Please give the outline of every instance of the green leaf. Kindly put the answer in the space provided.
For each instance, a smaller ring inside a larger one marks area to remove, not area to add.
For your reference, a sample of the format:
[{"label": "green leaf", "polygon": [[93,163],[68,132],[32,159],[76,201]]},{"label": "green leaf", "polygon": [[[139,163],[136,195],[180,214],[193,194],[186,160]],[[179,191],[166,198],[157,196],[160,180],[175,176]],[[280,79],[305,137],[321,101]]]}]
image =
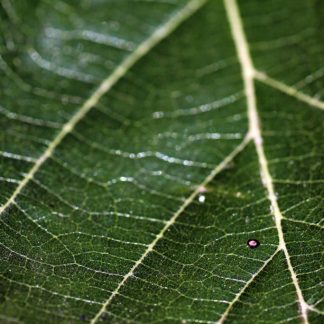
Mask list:
[{"label": "green leaf", "polygon": [[[246,1],[186,0],[81,0],[61,1],[39,0],[2,0],[0,10],[1,127],[0,250],[0,321],[4,323],[76,323],[80,322],[135,323],[276,323],[283,322],[321,323],[323,314],[323,199],[323,78],[324,74],[323,1],[283,0]],[[261,242],[257,248],[249,248],[247,242],[252,239]]]}]

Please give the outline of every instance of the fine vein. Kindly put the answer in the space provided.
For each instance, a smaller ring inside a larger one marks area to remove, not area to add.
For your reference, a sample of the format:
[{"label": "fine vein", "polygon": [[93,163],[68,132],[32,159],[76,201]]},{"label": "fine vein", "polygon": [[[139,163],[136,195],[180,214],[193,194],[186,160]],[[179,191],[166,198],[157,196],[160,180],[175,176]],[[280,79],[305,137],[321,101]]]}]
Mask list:
[{"label": "fine vein", "polygon": [[283,218],[277,202],[277,198],[274,189],[273,181],[268,167],[268,163],[265,155],[258,114],[256,101],[256,97],[254,85],[254,66],[250,55],[249,48],[236,0],[225,0],[225,5],[237,53],[241,66],[242,74],[247,102],[249,123],[249,132],[254,141],[258,157],[262,181],[268,193],[268,197],[274,217],[279,239],[279,249],[283,250],[291,276],[294,285],[296,290],[300,312],[301,319],[303,323],[308,323],[307,311],[310,307],[305,301],[299,284],[297,276],[293,268],[284,238],[284,235],[281,223]]},{"label": "fine vein", "polygon": [[232,161],[237,154],[242,151],[250,140],[250,136],[246,136],[242,142],[219,164],[218,164],[206,178],[192,193],[184,202],[182,205],[170,219],[147,248],[141,257],[124,277],[117,287],[112,293],[100,310],[91,321],[91,324],[95,323],[99,320],[101,316],[107,309],[116,295],[118,294],[120,289],[124,286],[128,279],[134,275],[134,272],[147,256],[147,255],[153,251],[158,241],[162,239],[167,230],[175,223],[177,219],[183,212],[194,200],[200,192],[201,188],[205,186]]},{"label": "fine vein", "polygon": [[33,179],[35,175],[41,167],[53,154],[56,148],[69,133],[71,133],[80,120],[82,120],[89,111],[97,104],[101,97],[107,93],[129,70],[134,64],[144,56],[156,45],[169,35],[184,21],[188,18],[204,4],[208,0],[192,0],[175,14],[164,24],[159,27],[146,39],[123,61],[116,68],[111,75],[102,81],[102,82],[96,90],[84,103],[80,108],[62,128],[49,145],[42,155],[38,158],[33,166],[21,181],[5,204],[0,207],[0,214],[7,210],[15,201],[17,197],[28,183]]}]

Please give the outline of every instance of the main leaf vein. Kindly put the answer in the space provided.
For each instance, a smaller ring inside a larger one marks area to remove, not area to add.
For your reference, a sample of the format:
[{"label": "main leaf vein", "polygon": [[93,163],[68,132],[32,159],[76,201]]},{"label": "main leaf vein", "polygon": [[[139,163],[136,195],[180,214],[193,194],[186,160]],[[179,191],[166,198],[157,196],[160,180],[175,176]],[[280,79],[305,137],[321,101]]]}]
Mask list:
[{"label": "main leaf vein", "polygon": [[283,217],[277,201],[272,178],[268,166],[268,162],[265,154],[263,141],[257,108],[256,96],[254,84],[255,82],[255,70],[250,54],[248,42],[245,33],[238,6],[236,0],[224,0],[230,26],[239,61],[240,61],[247,102],[250,135],[254,142],[258,157],[262,182],[267,191],[279,238],[279,249],[283,251],[285,256],[288,268],[297,294],[297,298],[300,310],[300,318],[303,323],[308,323],[308,317],[307,313],[311,308],[305,301],[297,276],[291,262],[289,253],[285,241],[283,229],[281,224]]}]

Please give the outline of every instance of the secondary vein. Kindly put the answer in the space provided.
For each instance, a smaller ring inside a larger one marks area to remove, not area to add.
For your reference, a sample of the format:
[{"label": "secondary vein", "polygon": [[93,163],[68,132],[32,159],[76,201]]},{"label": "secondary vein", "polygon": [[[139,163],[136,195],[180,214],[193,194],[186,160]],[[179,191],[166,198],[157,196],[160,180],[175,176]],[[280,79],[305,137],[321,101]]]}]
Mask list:
[{"label": "secondary vein", "polygon": [[296,290],[300,312],[301,319],[303,323],[308,323],[308,318],[307,313],[310,307],[305,301],[299,284],[298,279],[291,262],[289,253],[288,252],[281,223],[283,218],[277,200],[274,188],[272,177],[268,168],[268,164],[264,150],[263,141],[257,108],[255,88],[254,85],[254,73],[255,69],[250,54],[248,43],[244,30],[238,6],[236,0],[224,0],[229,22],[237,53],[241,66],[242,74],[247,102],[249,123],[249,132],[251,137],[254,141],[258,157],[262,182],[268,193],[268,198],[271,204],[272,213],[273,213],[278,234],[279,240],[279,249],[283,250],[291,277],[291,278]]},{"label": "secondary vein", "polygon": [[94,92],[84,103],[80,108],[64,126],[50,143],[47,148],[39,158],[35,162],[33,166],[20,182],[8,200],[0,208],[0,215],[8,209],[15,201],[17,197],[42,166],[53,154],[57,147],[62,141],[99,101],[101,97],[107,93],[129,70],[132,66],[150,51],[156,45],[169,35],[183,22],[201,7],[207,0],[192,0],[176,13],[164,24],[159,27],[147,38],[143,42],[139,44],[137,48],[118,65],[111,75],[104,79],[97,89]]},{"label": "secondary vein", "polygon": [[324,102],[321,101],[302,92],[297,89],[282,82],[273,78],[272,78],[265,73],[257,70],[254,70],[254,78],[267,85],[280,91],[301,101],[302,101],[311,106],[314,107],[324,110]]},{"label": "secondary vein", "polygon": [[101,316],[107,309],[107,308],[118,293],[120,289],[124,286],[128,279],[134,275],[134,271],[141,265],[143,261],[154,249],[157,243],[161,240],[168,229],[175,223],[178,218],[183,212],[194,200],[200,192],[200,188],[205,186],[232,161],[237,154],[243,150],[250,141],[250,137],[246,136],[239,146],[237,146],[222,162],[217,165],[201,184],[197,186],[190,196],[189,196],[175,213],[169,220],[159,233],[157,234],[155,238],[145,251],[138,261],[137,261],[112,293],[108,299],[103,303],[102,307],[98,313],[94,317],[91,321],[91,324],[95,324],[99,320]]}]

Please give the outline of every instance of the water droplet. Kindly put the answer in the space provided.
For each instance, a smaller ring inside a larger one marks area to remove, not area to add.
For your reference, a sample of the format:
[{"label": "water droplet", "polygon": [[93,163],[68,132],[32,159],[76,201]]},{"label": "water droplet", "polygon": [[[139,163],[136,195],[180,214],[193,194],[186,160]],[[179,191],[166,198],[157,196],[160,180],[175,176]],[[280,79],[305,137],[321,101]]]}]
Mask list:
[{"label": "water droplet", "polygon": [[247,241],[247,245],[252,249],[253,249],[257,248],[260,244],[260,242],[258,240],[254,239],[250,239]]},{"label": "water droplet", "polygon": [[198,200],[200,203],[204,203],[206,198],[204,195],[199,195]]}]

